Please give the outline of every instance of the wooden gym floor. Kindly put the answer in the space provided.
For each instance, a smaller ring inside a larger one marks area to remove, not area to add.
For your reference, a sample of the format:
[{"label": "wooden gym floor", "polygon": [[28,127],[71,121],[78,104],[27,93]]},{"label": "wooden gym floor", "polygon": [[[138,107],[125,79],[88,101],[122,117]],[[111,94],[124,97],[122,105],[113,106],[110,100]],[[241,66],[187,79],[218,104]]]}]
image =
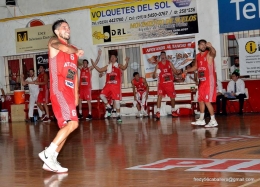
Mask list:
[{"label": "wooden gym floor", "polygon": [[181,186],[185,187],[192,186],[196,187],[201,186],[260,186],[260,131],[259,114],[245,114],[243,117],[232,115],[225,117],[217,117],[219,125],[217,128],[207,129],[200,127],[194,127],[190,124],[194,117],[181,117],[177,118],[161,117],[161,121],[155,121],[151,118],[137,119],[133,117],[123,117],[123,122],[118,125],[115,119],[105,120],[80,121],[79,127],[68,139],[58,158],[63,167],[69,167],[69,172],[64,174],[58,174],[42,170],[42,162],[37,155],[51,142],[58,130],[56,122],[44,123],[28,123],[24,122],[8,123],[1,123],[0,134],[0,187],[22,187],[26,186],[39,187],[43,186],[62,187],[168,187]]}]

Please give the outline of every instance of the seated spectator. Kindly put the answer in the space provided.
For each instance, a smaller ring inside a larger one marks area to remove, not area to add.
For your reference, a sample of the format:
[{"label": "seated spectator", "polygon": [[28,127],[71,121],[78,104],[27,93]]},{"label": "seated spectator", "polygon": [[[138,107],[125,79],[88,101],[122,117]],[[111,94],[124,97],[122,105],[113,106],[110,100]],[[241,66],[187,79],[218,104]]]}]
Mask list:
[{"label": "seated spectator", "polygon": [[[232,80],[228,83],[227,88],[227,93],[224,94],[225,97],[222,98],[222,105],[224,105],[223,108],[226,109],[226,105],[226,100],[230,100],[239,99],[239,115],[243,115],[243,112],[244,98],[246,98],[245,91],[245,84],[243,80],[239,78],[239,74],[237,72],[233,72],[235,73],[232,73]],[[225,113],[226,113],[226,110],[225,111],[221,111]]]},{"label": "seated spectator", "polygon": [[[239,65],[240,67],[239,58],[240,57],[235,57],[234,60],[234,65],[230,67],[230,77],[232,80],[232,75],[234,72],[238,72],[236,73],[240,74],[240,70]],[[240,76],[240,78],[249,78],[249,76],[245,75],[247,76]]]}]

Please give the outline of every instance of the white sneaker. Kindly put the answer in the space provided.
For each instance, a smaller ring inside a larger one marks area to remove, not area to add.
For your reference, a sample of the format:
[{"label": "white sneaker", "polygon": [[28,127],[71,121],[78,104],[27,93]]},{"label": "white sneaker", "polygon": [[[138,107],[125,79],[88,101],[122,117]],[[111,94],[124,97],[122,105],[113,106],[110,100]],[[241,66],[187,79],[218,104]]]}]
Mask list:
[{"label": "white sneaker", "polygon": [[143,116],[147,117],[148,115],[146,111],[144,109],[142,112]]},{"label": "white sneaker", "polygon": [[142,116],[143,114],[139,112],[138,112],[136,116],[138,118],[142,118]]},{"label": "white sneaker", "polygon": [[[56,161],[58,170],[54,172],[59,173],[64,173],[68,172],[68,168],[66,168],[62,167],[58,161]],[[46,170],[47,171],[53,171],[44,163],[42,167],[42,169]]]},{"label": "white sneaker", "polygon": [[216,120],[210,120],[210,122],[204,127],[208,128],[210,127],[214,127],[218,126],[218,124]]},{"label": "white sneaker", "polygon": [[205,120],[201,120],[199,119],[194,122],[191,122],[192,126],[193,125],[203,126],[206,125]]},{"label": "white sneaker", "polygon": [[46,152],[46,147],[45,150],[44,150],[38,154],[38,155],[43,162],[54,172],[56,172],[58,169],[58,164],[57,164],[55,159],[54,158],[53,154],[50,154],[47,150]]}]

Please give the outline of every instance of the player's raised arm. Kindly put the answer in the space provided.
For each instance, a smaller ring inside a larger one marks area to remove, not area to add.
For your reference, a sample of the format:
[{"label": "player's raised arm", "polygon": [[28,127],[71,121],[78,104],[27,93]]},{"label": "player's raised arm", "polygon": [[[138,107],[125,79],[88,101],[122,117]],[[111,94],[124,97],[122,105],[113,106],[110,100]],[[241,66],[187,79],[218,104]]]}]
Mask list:
[{"label": "player's raised arm", "polygon": [[209,55],[214,58],[215,58],[216,54],[216,50],[215,49],[210,42],[207,42],[206,45],[207,48],[209,48]]},{"label": "player's raised arm", "polygon": [[121,65],[120,63],[120,69],[124,70],[127,69],[129,61],[130,58],[128,57],[126,57],[125,61],[126,61],[125,65]]},{"label": "player's raised arm", "polygon": [[93,60],[92,58],[91,60],[92,66],[100,73],[102,73],[107,71],[107,65],[101,68],[98,67]]},{"label": "player's raised arm", "polygon": [[[102,55],[102,50],[100,48],[98,51],[98,55],[95,62],[95,65],[97,65],[100,59],[101,53]],[[90,70],[93,70],[95,68],[92,66],[91,65]]]}]

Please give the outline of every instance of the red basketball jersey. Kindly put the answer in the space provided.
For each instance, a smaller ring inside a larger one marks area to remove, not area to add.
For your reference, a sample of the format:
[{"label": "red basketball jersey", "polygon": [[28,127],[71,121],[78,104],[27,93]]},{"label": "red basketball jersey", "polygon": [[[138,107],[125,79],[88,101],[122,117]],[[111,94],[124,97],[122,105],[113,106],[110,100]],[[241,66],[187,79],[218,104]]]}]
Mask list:
[{"label": "red basketball jersey", "polygon": [[[50,84],[50,95],[56,94],[60,94],[60,92],[67,95],[75,96],[75,85],[76,81],[75,77],[77,74],[77,64],[78,56],[75,54],[68,54],[64,52],[60,51],[59,51],[57,55],[53,58],[49,58]],[[75,98],[74,97],[70,99],[72,99],[74,102]]]},{"label": "red basketball jersey", "polygon": [[135,87],[137,91],[138,92],[142,92],[146,91],[147,88],[145,84],[144,83],[144,78],[140,77],[138,82],[135,78],[134,78],[132,82],[133,82],[133,84]]},{"label": "red basketball jersey", "polygon": [[[40,73],[38,76],[38,82],[44,82],[44,78],[45,72],[44,73]],[[48,89],[47,84],[43,85],[39,85],[39,89],[40,91],[44,91],[44,92]]]},{"label": "red basketball jersey", "polygon": [[109,74],[108,72],[106,78],[107,78],[106,83],[108,84],[112,84],[121,85],[121,69],[118,67],[112,66],[112,70]]},{"label": "red basketball jersey", "polygon": [[208,63],[207,59],[207,55],[209,51],[204,51],[206,52],[202,55],[201,53],[197,54],[196,60],[197,59],[198,76],[201,85],[208,84],[216,84],[216,78],[215,67],[214,62],[211,64]]},{"label": "red basketball jersey", "polygon": [[159,84],[171,82],[173,82],[174,79],[172,69],[170,65],[171,62],[167,60],[166,59],[166,63],[164,65],[162,62],[158,62],[158,66],[157,66],[160,71],[158,81]]},{"label": "red basketball jersey", "polygon": [[91,70],[88,68],[83,68],[81,69],[80,78],[80,88],[91,88]]}]

